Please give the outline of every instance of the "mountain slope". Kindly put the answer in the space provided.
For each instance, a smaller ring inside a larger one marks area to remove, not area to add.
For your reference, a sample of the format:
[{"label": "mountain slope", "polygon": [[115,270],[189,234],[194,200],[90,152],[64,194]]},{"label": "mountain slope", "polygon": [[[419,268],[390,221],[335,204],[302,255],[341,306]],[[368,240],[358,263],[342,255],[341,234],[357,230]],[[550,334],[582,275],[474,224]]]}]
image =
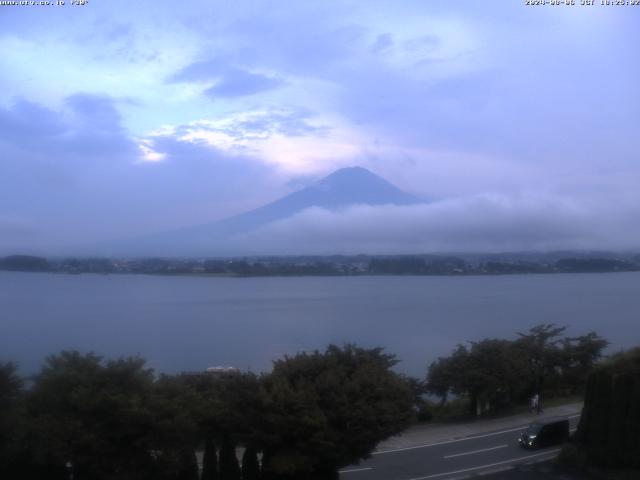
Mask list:
[{"label": "mountain slope", "polygon": [[385,180],[362,167],[351,167],[338,170],[310,186],[295,192],[254,210],[219,221],[146,236],[131,240],[110,252],[121,251],[127,254],[146,255],[216,255],[217,247],[233,234],[246,233],[272,222],[285,219],[312,207],[318,207],[330,210],[339,210],[354,205],[383,205],[387,204],[402,205],[421,203],[420,199],[401,190]]},{"label": "mountain slope", "polygon": [[387,204],[404,205],[421,203],[417,197],[404,192],[382,178],[361,167],[351,167],[338,170],[312,185],[252,211],[217,222],[217,227],[226,232],[232,233],[251,230],[268,223],[286,218],[312,207],[319,207],[331,210],[336,210],[357,204],[372,205],[380,205]]}]

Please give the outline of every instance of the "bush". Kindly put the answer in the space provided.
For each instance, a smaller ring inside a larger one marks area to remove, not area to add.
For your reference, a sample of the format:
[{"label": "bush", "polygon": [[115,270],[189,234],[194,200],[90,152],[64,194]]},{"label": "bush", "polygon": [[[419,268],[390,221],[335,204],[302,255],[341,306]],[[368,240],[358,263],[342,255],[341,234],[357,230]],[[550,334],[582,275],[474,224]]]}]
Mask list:
[{"label": "bush", "polygon": [[568,467],[583,470],[587,465],[588,461],[586,453],[577,445],[572,443],[564,446],[557,458],[557,463],[564,467]]},{"label": "bush", "polygon": [[419,407],[416,417],[418,422],[423,423],[429,422],[433,420],[433,413],[430,406],[428,404],[424,404]]},{"label": "bush", "polygon": [[576,441],[585,451],[591,464],[604,467],[625,467],[640,468],[640,347],[628,352],[616,355],[610,360],[597,368],[588,378],[583,414],[576,435]]}]

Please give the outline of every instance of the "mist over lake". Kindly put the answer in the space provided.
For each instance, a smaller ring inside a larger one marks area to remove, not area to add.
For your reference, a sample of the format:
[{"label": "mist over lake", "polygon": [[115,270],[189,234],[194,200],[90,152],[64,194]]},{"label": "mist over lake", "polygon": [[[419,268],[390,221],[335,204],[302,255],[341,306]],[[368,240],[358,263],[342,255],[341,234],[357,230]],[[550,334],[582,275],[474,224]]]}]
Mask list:
[{"label": "mist over lake", "polygon": [[271,361],[285,354],[324,347],[330,343],[354,342],[365,347],[381,346],[401,360],[396,370],[423,377],[427,366],[436,357],[449,354],[456,344],[488,337],[511,338],[539,322],[569,325],[568,335],[579,335],[594,330],[612,343],[609,352],[639,343],[640,273],[527,275],[448,277],[377,276],[373,277],[224,278],[132,275],[73,275],[0,272],[0,360],[17,360],[24,374],[35,372],[46,355],[65,349],[91,350],[108,357],[140,354],[156,370],[168,373],[197,370],[216,365],[228,365],[257,372],[270,370]]}]

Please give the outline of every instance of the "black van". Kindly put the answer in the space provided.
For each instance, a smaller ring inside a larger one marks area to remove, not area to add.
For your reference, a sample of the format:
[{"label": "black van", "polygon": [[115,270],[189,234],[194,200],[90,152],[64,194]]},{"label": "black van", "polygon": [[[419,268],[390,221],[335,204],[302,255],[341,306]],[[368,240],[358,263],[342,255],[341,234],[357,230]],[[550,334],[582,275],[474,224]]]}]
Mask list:
[{"label": "black van", "polygon": [[568,440],[570,431],[569,426],[569,420],[562,417],[553,417],[542,420],[539,420],[531,424],[519,437],[519,443],[521,447],[528,448],[535,448],[549,446],[559,444]]}]

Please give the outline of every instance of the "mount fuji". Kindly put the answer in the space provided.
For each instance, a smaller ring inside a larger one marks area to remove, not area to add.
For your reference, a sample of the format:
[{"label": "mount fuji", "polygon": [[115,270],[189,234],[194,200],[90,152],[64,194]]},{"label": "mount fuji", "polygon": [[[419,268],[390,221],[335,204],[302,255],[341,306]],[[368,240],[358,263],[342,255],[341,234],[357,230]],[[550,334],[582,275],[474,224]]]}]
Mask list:
[{"label": "mount fuji", "polygon": [[178,256],[197,255],[208,255],[215,256],[221,253],[219,246],[229,242],[234,235],[246,234],[272,223],[291,217],[310,208],[316,207],[332,211],[338,211],[356,205],[407,205],[425,203],[420,198],[403,191],[381,177],[362,167],[350,167],[340,169],[321,179],[309,186],[256,209],[218,221],[125,240],[110,248],[109,254]]}]

